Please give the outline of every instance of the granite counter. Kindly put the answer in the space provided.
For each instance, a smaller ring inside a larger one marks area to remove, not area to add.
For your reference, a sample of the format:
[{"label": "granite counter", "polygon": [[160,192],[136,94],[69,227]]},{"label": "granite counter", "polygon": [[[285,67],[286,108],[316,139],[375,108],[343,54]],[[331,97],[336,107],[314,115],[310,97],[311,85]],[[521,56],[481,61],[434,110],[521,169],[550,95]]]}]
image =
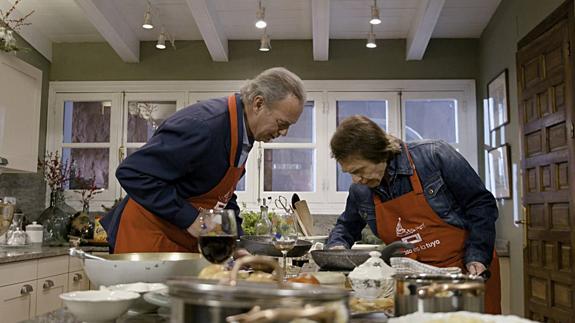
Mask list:
[{"label": "granite counter", "polygon": [[[32,245],[30,246],[0,246],[0,264],[13,262],[30,260],[51,257],[66,255],[68,254],[69,247],[52,247],[37,245]],[[81,249],[87,252],[108,252],[108,247],[104,247],[100,246],[96,247],[92,246],[82,246]]]}]

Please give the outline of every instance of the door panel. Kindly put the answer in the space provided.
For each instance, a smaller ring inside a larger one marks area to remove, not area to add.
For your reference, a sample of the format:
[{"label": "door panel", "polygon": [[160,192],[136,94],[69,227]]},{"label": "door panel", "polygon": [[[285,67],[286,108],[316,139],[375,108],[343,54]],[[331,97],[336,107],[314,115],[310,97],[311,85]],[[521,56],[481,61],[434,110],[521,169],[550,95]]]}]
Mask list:
[{"label": "door panel", "polygon": [[571,48],[572,15],[573,11],[572,2],[568,2],[569,9],[559,8],[563,14],[553,14],[525,38],[529,41],[521,40],[517,57],[518,99],[519,118],[521,125],[522,151],[523,201],[526,214],[526,243],[524,247],[524,267],[526,317],[543,322],[575,322],[572,314],[575,309],[575,283],[573,266],[574,216],[573,208],[575,189],[572,184],[574,176],[573,162],[574,146],[572,126],[573,118],[573,70]]}]

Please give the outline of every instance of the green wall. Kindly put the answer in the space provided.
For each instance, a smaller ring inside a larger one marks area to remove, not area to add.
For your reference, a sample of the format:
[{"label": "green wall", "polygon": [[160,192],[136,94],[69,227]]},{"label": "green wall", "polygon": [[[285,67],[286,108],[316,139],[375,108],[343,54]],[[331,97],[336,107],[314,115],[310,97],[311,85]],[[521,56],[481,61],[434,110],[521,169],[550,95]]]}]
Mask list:
[{"label": "green wall", "polygon": [[[486,97],[487,83],[505,69],[508,69],[509,83],[508,89],[510,106],[510,124],[503,127],[503,131],[498,131],[493,134],[492,146],[498,146],[505,143],[509,144],[511,148],[512,165],[516,169],[520,169],[520,145],[517,103],[517,84],[515,55],[517,51],[517,43],[523,37],[564,1],[562,0],[503,0],[488,25],[485,29],[480,40],[480,71],[477,85],[478,89],[477,94],[479,100]],[[521,180],[517,171],[512,173],[512,178],[515,182],[512,188],[516,198],[512,200],[499,200],[500,217],[497,224],[497,238],[510,240],[511,282],[511,290],[513,296],[511,300],[511,309],[514,314],[524,315],[523,292],[523,265],[522,244],[523,228],[514,226],[514,215],[521,216]],[[482,123],[478,129],[484,128]]]},{"label": "green wall", "polygon": [[199,41],[176,41],[177,51],[170,48],[162,51],[155,49],[154,42],[141,42],[140,63],[134,64],[123,63],[114,51],[105,43],[71,43],[53,44],[54,57],[49,78],[54,81],[151,80],[229,80],[250,78],[265,68],[276,66],[284,66],[306,79],[475,79],[478,74],[478,39],[437,39],[431,41],[422,61],[405,61],[405,40],[381,40],[377,49],[366,49],[364,40],[330,40],[329,62],[313,62],[312,40],[280,40],[272,41],[272,51],[265,53],[258,51],[259,41],[229,41],[229,62],[213,62],[203,42]]}]

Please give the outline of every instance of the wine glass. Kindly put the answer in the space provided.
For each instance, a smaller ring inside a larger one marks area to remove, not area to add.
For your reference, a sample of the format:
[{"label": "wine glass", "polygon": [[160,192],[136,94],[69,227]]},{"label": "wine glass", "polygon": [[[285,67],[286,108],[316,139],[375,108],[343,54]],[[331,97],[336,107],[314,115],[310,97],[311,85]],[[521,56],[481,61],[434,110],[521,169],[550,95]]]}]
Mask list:
[{"label": "wine glass", "polygon": [[293,249],[297,242],[298,232],[296,226],[296,220],[294,212],[287,212],[285,213],[277,213],[272,216],[272,231],[271,229],[272,242],[275,248],[281,251],[283,260],[284,275],[283,279],[286,280],[287,264],[287,255],[289,250]]},{"label": "wine glass", "polygon": [[200,212],[200,223],[199,248],[203,256],[210,262],[216,264],[220,264],[226,262],[232,255],[236,248],[237,230],[235,215],[234,210],[220,209],[205,209]]}]

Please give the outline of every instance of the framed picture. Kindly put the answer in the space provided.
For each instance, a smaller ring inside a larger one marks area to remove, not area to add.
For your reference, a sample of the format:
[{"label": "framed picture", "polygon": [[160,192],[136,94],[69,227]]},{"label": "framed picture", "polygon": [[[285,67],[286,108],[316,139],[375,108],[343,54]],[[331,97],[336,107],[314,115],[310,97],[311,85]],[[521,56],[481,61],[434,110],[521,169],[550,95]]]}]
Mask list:
[{"label": "framed picture", "polygon": [[508,72],[506,68],[504,71],[488,83],[487,93],[489,110],[489,127],[490,131],[496,129],[509,122],[509,113],[508,90]]},{"label": "framed picture", "polygon": [[509,160],[510,150],[510,146],[506,144],[499,147],[488,151],[489,163],[490,187],[495,198],[511,198],[510,173],[510,164]]}]

